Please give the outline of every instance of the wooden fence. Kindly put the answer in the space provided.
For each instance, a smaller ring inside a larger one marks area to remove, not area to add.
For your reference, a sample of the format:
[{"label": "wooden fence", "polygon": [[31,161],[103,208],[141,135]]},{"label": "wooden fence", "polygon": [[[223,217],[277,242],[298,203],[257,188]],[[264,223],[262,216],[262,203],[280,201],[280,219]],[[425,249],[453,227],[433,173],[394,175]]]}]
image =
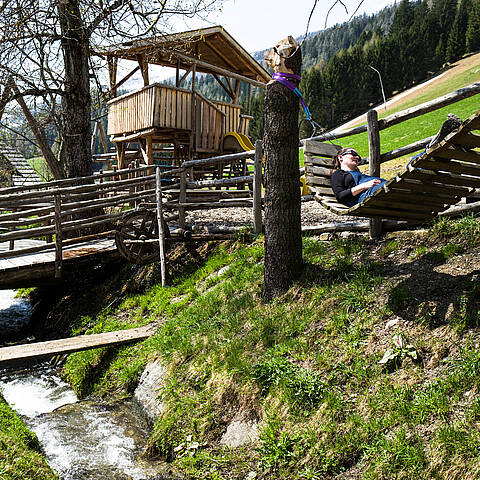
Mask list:
[{"label": "wooden fence", "polygon": [[[131,164],[130,168],[116,171],[101,172],[92,176],[41,183],[25,187],[15,187],[0,189],[0,243],[8,242],[9,250],[0,251],[0,259],[56,249],[56,276],[61,276],[61,265],[65,247],[88,242],[114,235],[117,223],[127,211],[142,206],[156,208],[158,204],[156,195],[160,192],[162,214],[167,222],[178,222],[179,227],[184,228],[188,211],[242,206],[252,208],[255,232],[261,232],[261,184],[262,154],[261,143],[257,142],[256,151],[185,162],[180,168],[138,165]],[[32,246],[16,246],[16,240],[43,240]],[[243,175],[233,175],[233,167],[241,163]],[[203,179],[198,179],[198,171],[204,171]],[[158,181],[155,169],[160,172]]]},{"label": "wooden fence", "polygon": [[[341,132],[328,132],[321,135],[302,140],[303,143],[308,140],[314,140],[322,142],[326,141],[335,140],[366,132],[368,133],[369,149],[369,175],[381,177],[380,165],[391,160],[423,150],[433,138],[433,136],[418,141],[395,150],[382,153],[381,150],[380,131],[405,121],[425,114],[455,103],[466,98],[476,95],[480,93],[480,82],[478,82],[455,91],[431,101],[422,104],[393,114],[382,119],[378,119],[378,114],[376,110],[372,110],[367,113],[367,124]],[[381,219],[374,219],[370,221],[370,236],[374,238],[381,234]]]}]

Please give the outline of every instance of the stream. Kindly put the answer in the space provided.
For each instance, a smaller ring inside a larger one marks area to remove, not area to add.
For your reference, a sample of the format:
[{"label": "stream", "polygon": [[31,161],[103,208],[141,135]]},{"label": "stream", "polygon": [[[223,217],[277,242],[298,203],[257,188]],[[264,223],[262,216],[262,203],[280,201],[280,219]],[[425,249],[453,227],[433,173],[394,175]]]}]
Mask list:
[{"label": "stream", "polygon": [[[71,387],[60,378],[58,370],[52,367],[47,362],[30,368],[18,369],[0,369],[0,391],[6,400],[22,417],[31,430],[37,435],[50,467],[57,473],[62,480],[168,480],[153,463],[140,457],[149,433],[149,427],[138,403],[134,400],[119,403],[111,405],[90,400],[79,401]],[[3,342],[10,334],[14,337],[28,326],[31,308],[27,301],[15,298],[15,291],[0,291],[0,331]]]}]

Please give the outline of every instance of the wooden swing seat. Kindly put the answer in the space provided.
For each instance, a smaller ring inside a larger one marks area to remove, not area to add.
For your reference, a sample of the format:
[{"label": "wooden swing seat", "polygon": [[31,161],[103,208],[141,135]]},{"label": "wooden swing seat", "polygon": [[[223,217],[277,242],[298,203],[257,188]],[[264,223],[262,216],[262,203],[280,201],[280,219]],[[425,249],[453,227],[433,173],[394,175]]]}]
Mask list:
[{"label": "wooden swing seat", "polygon": [[480,187],[480,151],[473,150],[480,147],[480,134],[473,131],[480,130],[480,111],[466,120],[462,125],[416,158],[398,175],[387,181],[383,187],[359,204],[349,207],[337,202],[330,185],[330,177],[333,166],[333,158],[341,146],[306,140],[304,146],[306,177],[306,182],[316,199],[325,208],[339,215],[392,219],[413,222],[420,222],[434,217],[459,201],[463,197],[467,197]]}]

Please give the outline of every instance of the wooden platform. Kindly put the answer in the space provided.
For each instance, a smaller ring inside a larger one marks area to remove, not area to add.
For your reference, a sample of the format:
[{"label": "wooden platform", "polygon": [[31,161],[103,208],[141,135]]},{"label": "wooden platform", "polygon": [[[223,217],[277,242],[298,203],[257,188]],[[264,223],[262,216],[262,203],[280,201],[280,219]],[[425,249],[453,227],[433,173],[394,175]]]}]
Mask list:
[{"label": "wooden platform", "polygon": [[[84,264],[95,260],[102,261],[108,261],[119,258],[114,239],[100,239],[64,248],[63,255],[63,274],[62,279],[55,279],[55,249],[7,258],[0,258],[0,289],[7,289],[37,286],[54,283],[58,283],[63,280],[70,280],[79,274],[78,269]],[[39,245],[41,241],[29,240],[20,240],[25,243],[20,246],[26,248],[30,246]],[[8,249],[8,242],[0,243],[0,252]]]},{"label": "wooden platform", "polygon": [[0,366],[17,365],[23,363],[28,363],[34,360],[41,360],[53,356],[67,354],[79,351],[109,346],[113,346],[130,342],[143,340],[154,334],[156,326],[150,325],[142,327],[99,334],[85,335],[69,338],[0,348]]}]

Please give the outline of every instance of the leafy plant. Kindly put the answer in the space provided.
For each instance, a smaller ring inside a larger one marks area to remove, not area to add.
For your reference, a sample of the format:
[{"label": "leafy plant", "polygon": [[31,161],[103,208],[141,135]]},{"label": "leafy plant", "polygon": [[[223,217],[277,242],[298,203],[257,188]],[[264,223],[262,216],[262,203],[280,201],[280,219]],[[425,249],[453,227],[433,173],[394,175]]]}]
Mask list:
[{"label": "leafy plant", "polygon": [[401,365],[402,361],[406,358],[410,358],[414,361],[418,361],[419,357],[417,352],[413,345],[407,342],[401,334],[396,334],[393,339],[393,344],[392,348],[387,349],[384,354],[382,358],[379,362],[379,364],[383,364],[389,367],[397,367]]}]

